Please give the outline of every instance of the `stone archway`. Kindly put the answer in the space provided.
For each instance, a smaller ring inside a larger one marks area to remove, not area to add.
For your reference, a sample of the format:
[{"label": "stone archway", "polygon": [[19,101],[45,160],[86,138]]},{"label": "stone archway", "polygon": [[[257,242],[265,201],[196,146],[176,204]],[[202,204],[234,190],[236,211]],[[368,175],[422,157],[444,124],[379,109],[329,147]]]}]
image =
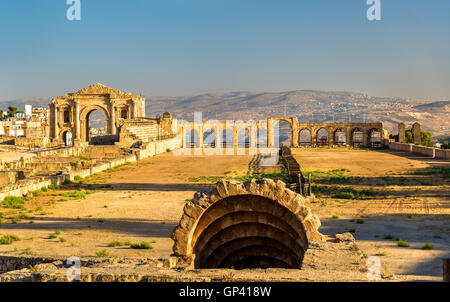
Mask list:
[{"label": "stone archway", "polygon": [[316,216],[312,215],[310,209],[304,205],[304,198],[287,188],[284,182],[264,179],[260,181],[252,180],[251,182],[237,183],[222,180],[217,183],[215,188],[207,194],[200,192],[195,193],[194,199],[185,205],[183,214],[179,224],[172,234],[174,242],[173,250],[175,254],[196,268],[229,268],[233,267],[238,269],[259,267],[264,268],[274,267],[295,268],[301,268],[303,257],[310,241],[322,241],[324,237],[318,232],[320,221]]},{"label": "stone archway", "polygon": [[89,140],[90,136],[89,131],[89,118],[90,114],[96,110],[97,110],[101,111],[104,115],[105,116],[106,134],[113,134],[111,125],[112,121],[107,109],[105,107],[97,105],[91,105],[85,107],[81,110],[79,119],[80,119],[81,140],[85,142]]},{"label": "stone archway", "polygon": [[123,92],[98,83],[84,88],[74,93],[68,93],[53,99],[49,109],[50,113],[49,119],[50,129],[50,135],[52,139],[61,140],[62,132],[64,128],[68,128],[72,129],[74,141],[78,141],[87,142],[89,135],[86,135],[86,119],[91,111],[98,109],[104,113],[106,118],[106,129],[108,134],[118,134],[119,124],[119,120],[124,119],[135,119],[139,117],[145,117],[145,99],[139,95]]}]

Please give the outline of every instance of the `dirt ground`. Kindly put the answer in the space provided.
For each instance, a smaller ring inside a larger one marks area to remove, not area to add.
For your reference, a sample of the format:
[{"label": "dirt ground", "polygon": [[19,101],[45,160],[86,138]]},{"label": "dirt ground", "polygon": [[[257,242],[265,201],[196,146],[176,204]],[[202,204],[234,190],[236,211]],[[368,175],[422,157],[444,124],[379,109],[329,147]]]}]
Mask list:
[{"label": "dirt ground", "polygon": [[[344,179],[326,180],[317,179],[313,181],[316,186],[341,187],[352,188],[358,191],[370,189],[376,192],[378,196],[369,196],[359,199],[341,199],[319,194],[316,202],[309,205],[314,213],[321,218],[322,226],[319,230],[324,234],[334,234],[348,231],[352,232],[360,248],[369,256],[379,256],[384,274],[395,275],[397,280],[442,280],[442,258],[450,256],[450,182],[435,174],[425,175],[434,167],[450,167],[450,162],[384,150],[376,152],[367,151],[316,149],[297,149],[292,152],[302,166],[302,171],[308,171],[340,169],[347,169]],[[400,238],[409,243],[409,247],[398,247],[396,239]],[[434,245],[432,250],[421,249],[427,243]]]},{"label": "dirt ground", "polygon": [[[124,257],[166,257],[170,256],[173,242],[169,237],[181,216],[184,204],[197,190],[207,188],[220,177],[240,177],[248,174],[253,157],[248,155],[234,156],[176,156],[172,153],[167,153],[129,165],[103,172],[82,181],[43,193],[26,203],[26,211],[0,208],[3,215],[0,235],[17,235],[22,239],[9,245],[0,245],[0,253],[18,255],[25,253],[50,256],[94,256],[103,249],[110,255]],[[378,195],[363,198],[347,199],[332,198],[327,192],[319,191],[317,200],[309,205],[322,222],[321,232],[330,235],[349,231],[353,233],[359,246],[368,256],[379,255],[384,274],[393,276],[397,280],[441,280],[442,272],[441,258],[450,251],[450,203],[448,181],[436,174],[418,174],[414,171],[426,171],[434,166],[450,166],[450,162],[441,162],[421,157],[408,157],[404,154],[385,151],[310,149],[299,149],[292,151],[301,164],[303,171],[329,171],[335,169],[346,169],[339,178],[329,180],[313,177],[314,187],[351,187],[358,191],[370,188]],[[128,246],[107,247],[112,241],[150,242],[154,249],[148,250],[132,249]],[[92,191],[84,198],[61,196],[65,193],[78,192],[81,188]],[[410,247],[397,247],[397,237],[409,242]],[[421,249],[425,243],[433,243],[433,250]],[[57,230],[61,233],[49,240],[49,235]]]}]

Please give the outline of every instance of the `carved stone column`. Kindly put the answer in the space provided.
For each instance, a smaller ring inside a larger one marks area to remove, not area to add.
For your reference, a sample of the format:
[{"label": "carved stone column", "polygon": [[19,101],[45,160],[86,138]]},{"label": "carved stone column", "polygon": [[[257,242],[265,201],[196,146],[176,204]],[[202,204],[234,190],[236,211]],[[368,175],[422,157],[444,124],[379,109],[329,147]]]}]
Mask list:
[{"label": "carved stone column", "polygon": [[58,109],[56,105],[57,104],[53,104],[53,115],[54,133],[54,138],[57,139],[58,139],[59,130],[58,129]]},{"label": "carved stone column", "polygon": [[80,105],[79,104],[79,100],[75,99],[74,102],[75,106],[74,120],[74,124],[75,140],[79,140],[80,138],[80,114],[79,109]]},{"label": "carved stone column", "polygon": [[116,134],[116,113],[115,102],[111,101],[111,112],[110,121],[111,129],[110,131],[112,135]]},{"label": "carved stone column", "polygon": [[398,142],[400,143],[404,143],[406,142],[405,133],[405,124],[403,123],[399,123],[398,126]]},{"label": "carved stone column", "polygon": [[420,124],[416,122],[416,123],[413,124],[412,129],[413,139],[413,143],[416,145],[420,145],[421,143],[421,128]]}]

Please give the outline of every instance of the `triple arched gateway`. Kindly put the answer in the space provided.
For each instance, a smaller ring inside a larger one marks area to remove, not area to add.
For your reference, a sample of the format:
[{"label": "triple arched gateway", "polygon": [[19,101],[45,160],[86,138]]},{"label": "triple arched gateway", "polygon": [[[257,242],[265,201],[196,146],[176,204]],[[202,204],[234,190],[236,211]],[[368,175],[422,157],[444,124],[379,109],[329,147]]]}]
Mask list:
[{"label": "triple arched gateway", "polygon": [[179,134],[181,137],[181,147],[195,147],[199,148],[206,147],[280,147],[281,141],[291,147],[312,146],[331,146],[335,145],[348,146],[382,147],[387,135],[383,127],[382,123],[299,123],[296,117],[270,117],[266,120],[256,121],[218,121],[196,122],[179,122]]},{"label": "triple arched gateway", "polygon": [[242,183],[235,183],[222,180],[217,183],[215,188],[208,194],[197,192],[193,200],[186,203],[183,215],[178,226],[171,236],[175,243],[173,249],[175,255],[183,259],[196,268],[234,268],[238,269],[279,267],[284,268],[301,268],[304,254],[310,242],[315,241],[321,241],[325,238],[318,232],[320,221],[305,205],[305,198],[286,188],[285,183],[268,179],[258,180]]},{"label": "triple arched gateway", "polygon": [[69,144],[69,137],[75,141],[84,142],[89,141],[89,118],[92,112],[97,110],[103,113],[106,123],[106,134],[114,135],[117,134],[120,120],[125,119],[134,119],[140,117],[145,117],[145,99],[139,95],[123,92],[97,83],[80,90],[76,92],[57,97],[53,99],[49,109],[50,115],[50,132],[51,138]]}]

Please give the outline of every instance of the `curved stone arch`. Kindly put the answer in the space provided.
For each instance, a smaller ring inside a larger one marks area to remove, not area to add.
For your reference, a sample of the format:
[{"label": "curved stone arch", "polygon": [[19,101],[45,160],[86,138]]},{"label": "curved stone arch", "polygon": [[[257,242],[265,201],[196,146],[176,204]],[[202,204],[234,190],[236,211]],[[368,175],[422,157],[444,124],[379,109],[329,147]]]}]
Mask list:
[{"label": "curved stone arch", "polygon": [[[333,140],[334,144],[339,145],[346,145],[346,143],[348,140],[347,135],[348,137],[348,131],[346,128],[346,127],[341,126],[337,126],[332,130]],[[339,132],[343,133],[343,135],[344,139],[340,139],[335,135]]]},{"label": "curved stone arch", "polygon": [[[382,145],[383,133],[379,128],[375,127],[369,127],[367,133],[368,142],[371,148],[372,147],[379,147]],[[375,132],[379,133],[379,140],[375,140],[377,139],[373,136],[374,131]]]},{"label": "curved stone arch", "polygon": [[[65,127],[61,128],[59,136],[60,141],[64,142],[65,146],[68,146],[73,145],[73,128],[71,127]],[[65,137],[66,133],[70,133],[71,135],[71,139],[72,143],[71,144],[67,144]]]},{"label": "curved stone arch", "polygon": [[[60,139],[61,128],[69,126],[73,128],[74,141],[80,142],[81,141],[86,142],[88,137],[86,129],[86,117],[93,106],[98,106],[94,109],[99,109],[104,113],[106,122],[106,133],[116,135],[120,129],[120,122],[125,119],[125,114],[127,119],[133,119],[145,116],[145,98],[139,95],[123,92],[106,86],[99,83],[95,83],[76,92],[53,98],[49,108],[49,114],[48,118],[50,126],[50,137],[54,139]],[[71,112],[68,115],[63,113],[67,110]]]},{"label": "curved stone arch", "polygon": [[60,129],[59,138],[61,140],[62,140],[65,132],[69,132],[73,133],[73,128],[71,127],[64,127]]},{"label": "curved stone arch", "polygon": [[241,147],[240,133],[243,132],[244,132],[244,143],[245,147],[249,147],[247,145],[246,135],[248,132],[248,142],[249,146],[253,143],[252,128],[252,127],[246,125],[242,127],[236,127],[236,140],[238,147]]},{"label": "curved stone arch", "polygon": [[274,129],[276,125],[280,125],[282,123],[286,123],[289,125],[290,129],[290,146],[294,146],[295,145],[297,140],[295,138],[296,129],[294,119],[292,118],[278,117],[274,117],[276,118],[270,118],[270,124],[269,124],[271,136],[270,140],[274,146],[277,146],[278,142],[275,142],[275,133]]},{"label": "curved stone arch", "polygon": [[262,148],[267,148],[268,146],[268,142],[267,138],[268,132],[266,127],[258,127],[256,131],[256,143],[257,147]]},{"label": "curved stone arch", "polygon": [[[217,132],[216,128],[211,127],[207,127],[202,129],[202,137],[203,143],[202,141],[202,146],[207,148],[212,147],[216,147],[217,136]],[[213,139],[210,138],[212,137]]]},{"label": "curved stone arch", "polygon": [[[316,144],[319,146],[329,145],[330,143],[330,138],[329,140],[330,135],[330,131],[329,127],[324,126],[318,128],[315,133],[316,140]],[[319,132],[321,132],[322,131],[326,131],[327,133],[326,137],[325,135],[319,136]]]},{"label": "curved stone arch", "polygon": [[[288,189],[282,181],[275,182],[269,179],[265,179],[258,181],[254,180],[250,182],[238,183],[222,180],[217,183],[215,188],[210,193],[197,192],[192,200],[186,204],[179,224],[171,236],[175,243],[173,247],[174,254],[198,268],[217,267],[221,264],[218,259],[226,259],[232,252],[236,252],[236,260],[241,256],[237,251],[241,248],[235,245],[233,249],[228,250],[223,247],[231,246],[233,241],[246,242],[242,255],[252,250],[252,246],[261,245],[261,240],[276,241],[281,241],[280,249],[286,251],[289,266],[299,268],[303,259],[303,255],[311,241],[322,241],[324,237],[318,231],[320,224],[319,218],[311,214],[310,209],[304,205],[304,198]],[[269,247],[267,257],[278,258],[269,253]],[[259,243],[252,244],[252,239]]]},{"label": "curved stone arch", "polygon": [[[298,145],[301,146],[307,145],[312,146],[313,142],[313,132],[312,128],[308,127],[303,127],[299,129],[296,134],[296,137],[298,137]],[[309,134],[309,143],[302,143],[302,142],[300,138],[302,132],[306,130]]]},{"label": "curved stone arch", "polygon": [[[355,127],[351,129],[350,134],[350,142],[351,146],[360,146],[364,145],[364,129],[360,127]],[[355,141],[355,134],[356,132],[360,132],[362,133],[362,137],[356,142]]]},{"label": "curved stone arch", "polygon": [[104,115],[105,117],[106,133],[108,134],[112,134],[111,125],[111,116],[109,113],[108,109],[103,106],[97,104],[93,104],[91,105],[85,106],[80,109],[79,120],[80,118],[81,130],[81,137],[82,141],[88,141],[89,137],[88,120],[89,115],[94,111],[97,110],[101,111]]},{"label": "curved stone arch", "polygon": [[[199,141],[200,139],[200,131],[202,131],[201,129],[190,127],[184,127],[183,130],[183,138],[185,142],[186,147],[190,148],[191,147],[197,148],[200,147],[201,142]],[[189,136],[189,140],[187,140],[188,134]],[[189,141],[190,145],[187,145],[188,141]]]}]

